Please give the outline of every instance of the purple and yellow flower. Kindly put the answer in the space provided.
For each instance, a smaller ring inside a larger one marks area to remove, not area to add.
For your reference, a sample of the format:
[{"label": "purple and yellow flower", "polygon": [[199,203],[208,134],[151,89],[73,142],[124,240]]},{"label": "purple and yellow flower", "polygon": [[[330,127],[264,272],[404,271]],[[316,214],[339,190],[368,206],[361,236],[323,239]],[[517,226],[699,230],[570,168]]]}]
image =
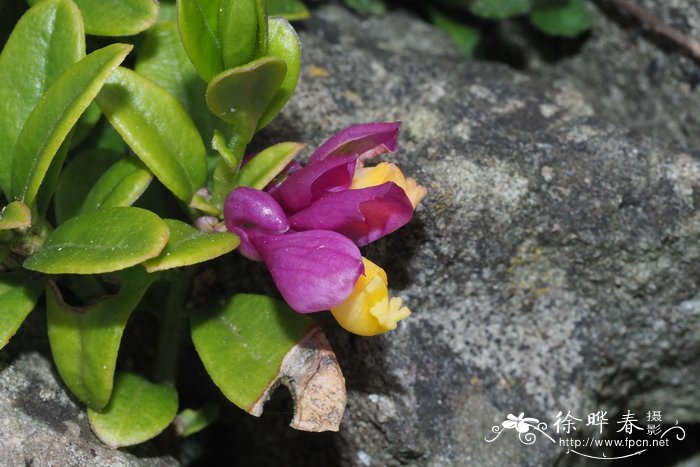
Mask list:
[{"label": "purple and yellow flower", "polygon": [[263,191],[244,187],[233,190],[227,198],[224,211],[227,228],[239,235],[241,242],[240,251],[245,257],[265,263],[283,297],[294,310],[305,313],[330,309],[340,324],[353,333],[372,335],[394,329],[397,321],[411,314],[398,298],[389,298],[386,274],[383,270],[361,256],[359,248],[387,235],[409,222],[417,205],[427,192],[411,178],[406,178],[395,164],[381,163],[374,167],[364,167],[365,160],[381,154],[396,151],[399,123],[372,123],[353,126],[329,138],[311,156],[307,165],[287,174],[286,178]]},{"label": "purple and yellow flower", "polygon": [[265,263],[276,285],[286,302],[296,311],[304,313],[326,310],[336,305],[351,293],[357,279],[363,270],[359,249],[351,240],[336,232],[316,229],[303,231],[292,231],[284,211],[269,193],[243,186],[232,191],[225,203],[225,221],[228,229],[240,237],[239,251],[247,258]]}]

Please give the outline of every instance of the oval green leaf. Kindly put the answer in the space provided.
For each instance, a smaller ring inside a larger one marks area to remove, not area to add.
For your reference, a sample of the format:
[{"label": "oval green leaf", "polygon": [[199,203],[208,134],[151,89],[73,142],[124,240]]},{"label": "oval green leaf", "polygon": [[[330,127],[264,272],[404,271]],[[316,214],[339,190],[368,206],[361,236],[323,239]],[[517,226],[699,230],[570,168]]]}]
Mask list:
[{"label": "oval green leaf", "polygon": [[6,345],[28,315],[34,308],[43,290],[43,282],[25,273],[19,272],[14,273],[0,273],[0,350]]},{"label": "oval green leaf", "polygon": [[84,200],[94,184],[108,168],[124,157],[121,154],[110,149],[94,148],[78,154],[67,163],[61,174],[54,197],[54,205],[57,224],[61,224],[79,213]]},{"label": "oval green leaf", "polygon": [[300,76],[301,64],[301,49],[299,39],[294,29],[287,20],[281,17],[274,17],[269,19],[269,39],[268,54],[283,61],[286,65],[286,73],[282,82],[267,106],[258,123],[257,128],[259,129],[267,125],[280,111],[288,101],[297,85]]},{"label": "oval green leaf", "polygon": [[281,383],[289,386],[295,405],[295,412],[290,426],[307,431],[337,431],[343,414],[346,398],[344,379],[336,358],[322,332],[308,316],[295,312],[284,303],[262,295],[236,294],[226,303],[210,312],[197,310],[191,317],[192,338],[196,349],[209,375],[226,397],[239,407],[256,416],[261,415],[264,404],[273,390]]},{"label": "oval green leaf", "polygon": [[586,31],[591,28],[593,21],[592,13],[589,9],[585,0],[536,0],[533,8],[530,12],[530,19],[535,26],[542,31],[550,35],[566,37],[574,37]]},{"label": "oval green leaf", "polygon": [[304,143],[284,142],[276,144],[265,149],[256,155],[242,167],[238,174],[236,181],[236,186],[248,186],[261,190],[271,182],[306,146]]},{"label": "oval green leaf", "polygon": [[207,83],[198,75],[189,59],[182,44],[176,24],[170,21],[164,21],[149,29],[145,39],[139,50],[135,71],[158,84],[176,98],[193,119],[205,141],[211,140],[215,123],[220,123],[209,110],[206,104],[205,95]]},{"label": "oval green leaf", "polygon": [[67,69],[49,89],[29,115],[19,135],[14,151],[12,167],[12,191],[15,199],[23,200],[27,205],[33,202],[41,184],[54,156],[78,119],[99,91],[106,79],[131,50],[132,46],[123,44],[112,44],[88,55]]},{"label": "oval green leaf", "polygon": [[32,8],[18,21],[0,56],[0,138],[0,187],[9,199],[13,148],[27,118],[45,92],[67,68],[85,55],[85,44],[83,26],[79,11],[70,0],[47,0]]},{"label": "oval green leaf", "polygon": [[272,57],[264,57],[244,66],[227,70],[211,80],[208,86],[206,95],[207,103],[211,111],[218,117],[237,128],[245,129],[249,133],[253,132],[261,116],[269,104],[282,83],[286,74],[286,65],[283,60]]},{"label": "oval green leaf", "polygon": [[220,412],[218,406],[212,403],[208,403],[200,409],[186,409],[178,414],[174,421],[175,430],[177,435],[183,437],[190,436],[206,428],[210,425],[217,419]]},{"label": "oval green leaf", "polygon": [[30,208],[25,204],[19,201],[15,201],[2,208],[0,212],[0,230],[8,230],[20,228],[26,228],[31,226],[31,219],[32,217]]},{"label": "oval green leaf", "polygon": [[470,12],[479,17],[491,19],[503,19],[518,15],[527,13],[532,6],[533,0],[481,0],[468,3]]},{"label": "oval green leaf", "polygon": [[79,308],[66,304],[59,289],[54,283],[50,282],[47,291],[47,319],[48,335],[55,364],[63,381],[75,396],[93,409],[98,410],[106,406],[112,393],[114,375],[121,339],[129,317],[156,276],[146,273],[142,268],[138,267],[116,273],[116,278],[119,282],[119,289],[116,294],[103,297],[93,305]]},{"label": "oval green leaf", "polygon": [[191,322],[193,343],[209,375],[226,397],[239,407],[250,412],[258,401],[275,381],[285,355],[307,334],[315,324],[308,316],[297,313],[282,302],[262,295],[244,294],[236,294],[225,305],[211,312],[198,311],[193,314]]},{"label": "oval green leaf", "polygon": [[[153,0],[73,0],[79,8],[85,24],[85,29],[88,34],[103,36],[127,36],[137,34],[145,30],[158,19],[158,2]],[[37,3],[41,0],[29,0],[30,5]]]},{"label": "oval green leaf", "polygon": [[177,0],[177,13],[178,25],[183,45],[194,67],[202,78],[207,82],[224,70],[218,24],[219,16],[219,0]]},{"label": "oval green leaf", "polygon": [[142,195],[152,180],[152,174],[139,159],[131,157],[118,161],[104,173],[87,194],[80,210],[81,214],[108,207],[123,206],[130,206]]},{"label": "oval green leaf", "polygon": [[186,223],[172,219],[164,219],[170,231],[170,239],[160,255],[145,262],[144,267],[150,272],[158,271],[200,263],[223,255],[235,249],[239,243],[239,238],[234,234],[227,232],[205,233]]},{"label": "oval green leaf", "polygon": [[182,201],[189,202],[195,191],[205,185],[207,169],[206,151],[200,135],[190,116],[175,98],[165,90],[150,80],[129,69],[119,67],[114,72],[97,97],[96,101],[107,118],[136,154],[159,180]]},{"label": "oval green leaf", "polygon": [[[206,98],[209,109],[219,118],[232,125],[233,137],[229,145],[234,155],[242,154],[246,146],[250,141],[257,127],[261,117],[278,91],[286,73],[286,65],[282,60],[272,57],[264,57],[240,67],[227,70],[213,78],[207,88]],[[232,170],[237,171],[238,155],[231,160],[226,160]]]},{"label": "oval green leaf", "polygon": [[75,217],[62,224],[51,234],[40,250],[26,260],[23,266],[28,269],[50,274],[95,274],[116,271],[138,264],[159,254],[167,243],[169,232],[166,224],[156,215],[149,211],[134,207],[114,207],[102,209]]},{"label": "oval green leaf", "polygon": [[104,409],[98,412],[88,408],[88,418],[92,429],[101,441],[113,448],[138,444],[153,438],[165,429],[172,422],[176,415],[178,407],[178,398],[176,390],[168,385],[152,383],[141,377],[131,373],[121,372],[116,374],[114,389],[110,402]]}]

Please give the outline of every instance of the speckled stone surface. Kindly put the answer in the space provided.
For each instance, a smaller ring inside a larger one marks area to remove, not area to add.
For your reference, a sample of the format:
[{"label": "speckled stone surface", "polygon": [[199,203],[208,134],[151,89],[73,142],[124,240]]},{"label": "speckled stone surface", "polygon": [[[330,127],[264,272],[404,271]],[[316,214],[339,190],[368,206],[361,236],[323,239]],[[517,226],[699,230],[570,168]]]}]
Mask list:
[{"label": "speckled stone surface", "polygon": [[25,351],[19,354],[4,350],[0,355],[0,431],[0,466],[59,466],[75,467],[98,466],[123,467],[163,467],[177,465],[175,459],[168,456],[146,455],[133,455],[127,452],[108,448],[99,441],[91,431],[83,408],[70,398],[66,390],[58,381],[51,362],[37,352]]},{"label": "speckled stone surface", "polygon": [[[589,2],[595,18],[593,31],[579,49],[573,49],[571,55],[554,62],[521,44],[525,67],[545,80],[565,79],[576,84],[599,115],[629,130],[633,138],[643,135],[666,141],[670,145],[693,149],[700,147],[700,64],[668,40],[654,33],[627,14],[621,12],[605,1]],[[700,3],[694,0],[634,0],[664,23],[700,41]],[[543,42],[556,48],[554,40],[542,38]]]}]

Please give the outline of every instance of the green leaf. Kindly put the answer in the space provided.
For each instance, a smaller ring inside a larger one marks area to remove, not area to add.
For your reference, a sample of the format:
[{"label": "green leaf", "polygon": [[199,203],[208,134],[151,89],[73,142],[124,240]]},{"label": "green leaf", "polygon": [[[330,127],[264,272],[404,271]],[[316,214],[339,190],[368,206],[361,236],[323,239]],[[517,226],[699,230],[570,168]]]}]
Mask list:
[{"label": "green leaf", "polygon": [[13,149],[25,121],[44,93],[68,67],[85,55],[85,44],[83,27],[79,11],[71,1],[67,0],[45,1],[29,10],[17,23],[0,56],[0,138],[0,186],[9,199]]},{"label": "green leaf", "polygon": [[550,35],[568,37],[574,37],[592,28],[593,18],[585,0],[535,0],[535,4],[533,8],[530,12],[530,19],[535,26],[542,31]]},{"label": "green leaf", "polygon": [[221,131],[216,130],[212,138],[212,147],[222,159],[226,161],[234,169],[230,172],[235,175],[239,168],[244,155],[243,152],[235,153],[226,145],[225,137]]},{"label": "green leaf", "polygon": [[119,206],[130,206],[140,197],[149,185],[152,179],[152,174],[137,158],[127,158],[117,162],[104,173],[87,194],[79,213],[91,212],[103,208]]},{"label": "green leaf", "polygon": [[269,18],[269,43],[268,54],[283,61],[286,66],[286,72],[284,79],[265,110],[258,123],[257,129],[260,129],[266,125],[277,115],[287,102],[293,93],[299,79],[301,67],[301,51],[299,39],[294,29],[286,19],[279,17]]},{"label": "green leaf", "polygon": [[43,282],[32,277],[24,272],[18,272],[8,273],[0,273],[0,350],[6,345],[28,315],[34,308],[43,290]]},{"label": "green leaf", "polygon": [[[227,70],[213,78],[210,82],[207,89],[206,98],[209,109],[218,117],[232,125],[234,137],[229,145],[235,155],[242,154],[246,146],[250,141],[262,116],[276,95],[284,79],[286,72],[286,65],[282,60],[272,57],[264,57],[240,67]],[[225,160],[234,171],[237,167],[239,157],[234,157],[233,160]]]},{"label": "green leaf", "polygon": [[205,184],[207,168],[206,151],[198,130],[185,110],[173,96],[152,81],[129,69],[118,67],[95,100],[107,118],[136,154],[159,180],[182,201],[189,202],[194,192]]},{"label": "green leaf", "polygon": [[97,125],[90,139],[94,142],[94,148],[99,148],[111,150],[123,155],[128,151],[128,146],[121,136],[106,119],[102,119]]},{"label": "green leaf", "polygon": [[227,70],[211,80],[208,86],[206,95],[207,103],[211,111],[218,117],[237,128],[246,129],[246,133],[252,133],[256,127],[260,118],[284,80],[286,72],[286,65],[284,61],[273,57],[264,57],[244,66]]},{"label": "green leaf", "polygon": [[[158,16],[158,2],[153,0],[73,0],[79,8],[85,23],[85,29],[88,34],[103,36],[128,36],[137,34],[145,30],[155,22]],[[30,5],[36,3],[41,0],[29,0]]]},{"label": "green leaf", "polygon": [[208,312],[198,310],[191,317],[192,338],[197,351],[209,375],[226,397],[239,407],[256,416],[262,414],[262,407],[271,392],[281,383],[289,385],[295,402],[295,414],[291,425],[296,428],[312,431],[337,430],[345,404],[345,390],[343,378],[334,355],[323,334],[308,316],[297,313],[282,302],[260,295],[237,294],[221,307]]},{"label": "green leaf", "polygon": [[224,69],[236,67],[246,64],[255,58],[258,41],[258,15],[257,0],[238,0],[234,1],[220,1],[218,24],[222,58]]},{"label": "green leaf", "polygon": [[203,79],[208,82],[216,75],[224,70],[219,33],[219,0],[177,0],[177,13],[178,25],[183,45],[194,67]]},{"label": "green leaf", "polygon": [[189,59],[184,49],[175,23],[167,21],[159,24],[149,30],[138,54],[135,71],[155,82],[175,97],[193,119],[205,141],[211,140],[215,124],[220,121],[214,117],[206,105],[205,94],[207,85],[197,73]]},{"label": "green leaf", "polygon": [[176,415],[178,406],[178,398],[176,390],[168,385],[152,383],[141,377],[131,373],[121,372],[116,375],[113,395],[109,403],[102,411],[98,412],[88,408],[88,418],[92,429],[101,441],[113,448],[138,444],[146,441],[156,436],[166,428],[172,422]]},{"label": "green leaf", "polygon": [[282,16],[290,21],[301,20],[309,18],[309,12],[304,3],[299,0],[267,0],[266,4],[267,6],[267,11],[269,16]]},{"label": "green leaf", "polygon": [[435,9],[430,9],[432,23],[438,28],[448,33],[460,51],[469,57],[473,57],[476,48],[480,39],[480,34],[479,30],[468,25],[461,21],[457,21],[441,13]]},{"label": "green leaf", "polygon": [[479,17],[491,19],[503,19],[527,13],[532,6],[534,0],[474,0],[469,2],[469,8],[470,12]]},{"label": "green leaf", "polygon": [[36,197],[36,211],[39,217],[45,217],[46,213],[59,181],[61,172],[68,154],[68,150],[72,143],[72,135],[76,132],[73,128],[68,134],[54,156],[45,174]]},{"label": "green leaf", "polygon": [[158,255],[166,244],[169,236],[167,225],[158,216],[144,209],[132,207],[111,207],[77,216],[60,225],[48,238],[40,250],[24,262],[24,268],[50,274],[96,274],[120,270],[133,266]]},{"label": "green leaf", "polygon": [[15,201],[2,208],[0,212],[0,230],[8,230],[20,228],[26,228],[31,226],[31,219],[32,217],[30,208],[25,204],[19,201]]},{"label": "green leaf", "polygon": [[172,219],[165,220],[170,232],[170,237],[168,243],[159,256],[145,262],[144,267],[150,272],[163,270],[200,263],[220,256],[234,250],[240,244],[237,236],[229,232],[207,233],[202,232],[192,226],[180,221]]},{"label": "green leaf", "polygon": [[261,190],[271,182],[306,146],[304,143],[284,142],[269,147],[260,152],[243,166],[238,174],[236,181],[236,186],[249,186]]},{"label": "green leaf", "polygon": [[[207,204],[211,205],[213,209],[212,215],[218,216],[222,213],[225,200],[231,190],[235,187],[238,170],[238,166],[233,169],[228,164],[227,159],[220,158],[214,170],[212,178],[212,189],[210,198],[207,200]],[[224,156],[230,156],[232,161],[241,161],[243,154],[243,150],[239,150],[235,155],[232,151],[222,151],[219,152]],[[200,207],[206,208],[206,203]],[[201,209],[206,212],[206,209]]]},{"label": "green leaf", "polygon": [[51,281],[47,290],[47,320],[48,334],[54,361],[62,380],[75,396],[93,409],[99,410],[109,402],[112,391],[114,374],[122,335],[130,315],[156,276],[146,273],[142,268],[138,267],[119,272],[115,275],[120,287],[116,294],[103,297],[91,306],[75,307],[65,303],[58,287]]},{"label": "green leaf", "polygon": [[108,149],[94,148],[80,153],[69,161],[61,174],[54,197],[55,216],[59,225],[79,213],[84,200],[93,185],[108,168],[124,157],[117,152]]},{"label": "green leaf", "polygon": [[96,125],[102,114],[98,106],[93,100],[78,120],[74,129],[74,132],[71,138],[70,145],[70,149],[74,148],[84,141]]},{"label": "green leaf", "polygon": [[158,14],[159,18],[159,21],[168,21],[177,22],[177,9],[174,1],[169,1],[159,1],[159,10]]},{"label": "green leaf", "polygon": [[66,70],[48,90],[28,117],[20,133],[14,151],[12,170],[12,191],[15,198],[31,204],[35,197],[54,156],[80,116],[97,94],[109,75],[127,55],[133,46],[122,44],[112,44],[89,54]]},{"label": "green leaf", "polygon": [[365,15],[383,15],[386,11],[386,6],[384,0],[345,0],[346,4],[357,13]]},{"label": "green leaf", "polygon": [[314,325],[313,321],[305,315],[294,312],[284,303],[262,295],[236,294],[224,306],[211,313],[197,311],[192,316],[192,336],[194,344],[209,374],[215,383],[228,399],[246,411],[250,411],[277,377],[282,360],[285,356],[309,331]]},{"label": "green leaf", "polygon": [[210,403],[197,410],[190,409],[186,409],[178,414],[174,421],[175,430],[177,435],[184,437],[190,436],[202,430],[210,425],[215,421],[219,414],[219,409],[217,405]]}]

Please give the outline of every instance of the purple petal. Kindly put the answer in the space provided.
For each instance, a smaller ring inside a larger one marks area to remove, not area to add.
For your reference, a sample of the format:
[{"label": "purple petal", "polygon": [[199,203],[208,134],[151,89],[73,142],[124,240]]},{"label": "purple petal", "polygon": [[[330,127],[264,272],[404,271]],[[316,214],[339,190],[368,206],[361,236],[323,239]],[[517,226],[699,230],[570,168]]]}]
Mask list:
[{"label": "purple petal", "polygon": [[294,173],[299,171],[303,169],[303,167],[300,163],[295,160],[291,160],[287,165],[263,190],[271,194],[290,176]]},{"label": "purple petal", "polygon": [[295,212],[306,207],[314,201],[329,192],[343,190],[350,187],[355,171],[357,155],[349,155],[325,160],[313,165],[309,165],[293,173],[277,187],[270,192],[286,212]]},{"label": "purple petal", "polygon": [[246,257],[253,260],[261,260],[260,255],[250,241],[256,236],[267,234],[280,234],[285,232],[290,228],[285,213],[270,194],[248,187],[240,187],[233,190],[226,199],[224,210],[225,223],[228,229],[240,236],[240,244],[239,251]]},{"label": "purple petal", "polygon": [[364,246],[396,230],[409,222],[413,214],[413,206],[403,190],[393,182],[388,182],[377,186],[328,194],[316,201],[308,207],[289,217],[290,224],[294,230],[308,230],[317,229],[334,231],[342,234],[354,241],[359,246]]},{"label": "purple petal", "polygon": [[307,313],[330,309],[343,301],[350,295],[358,278],[364,271],[360,253],[356,245],[340,234],[326,231],[306,231],[275,235],[265,235],[253,238],[252,242],[267,266],[278,289],[287,303],[298,312]]},{"label": "purple petal", "polygon": [[388,123],[376,122],[377,123],[358,124],[341,131],[328,139],[312,154],[309,160],[309,165],[315,164],[332,156],[357,154],[361,160],[388,152],[395,152],[398,147],[397,141],[400,122],[392,122]]}]

